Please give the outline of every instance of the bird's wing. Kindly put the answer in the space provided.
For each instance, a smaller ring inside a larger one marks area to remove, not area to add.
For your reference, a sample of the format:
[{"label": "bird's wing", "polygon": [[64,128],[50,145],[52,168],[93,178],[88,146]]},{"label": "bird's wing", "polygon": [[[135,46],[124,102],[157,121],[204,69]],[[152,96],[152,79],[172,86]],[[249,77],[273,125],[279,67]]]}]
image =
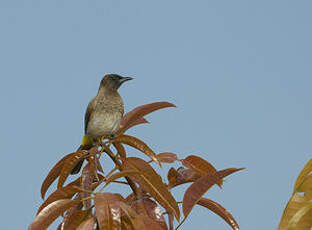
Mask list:
[{"label": "bird's wing", "polygon": [[90,117],[93,111],[94,111],[95,103],[94,99],[92,99],[89,103],[87,109],[85,113],[85,125],[84,123],[85,131],[85,135],[87,131],[88,122],[89,124]]}]

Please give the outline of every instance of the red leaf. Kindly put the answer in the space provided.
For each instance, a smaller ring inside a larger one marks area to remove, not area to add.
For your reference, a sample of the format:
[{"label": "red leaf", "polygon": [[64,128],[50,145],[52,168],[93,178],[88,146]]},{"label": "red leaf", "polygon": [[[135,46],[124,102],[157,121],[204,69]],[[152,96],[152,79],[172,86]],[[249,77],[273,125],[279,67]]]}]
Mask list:
[{"label": "red leaf", "polygon": [[196,203],[202,206],[207,208],[212,211],[223,219],[231,226],[233,230],[238,230],[240,229],[238,224],[234,218],[226,209],[216,202],[209,199],[203,198],[202,198]]},{"label": "red leaf", "polygon": [[[183,165],[193,170],[198,173],[202,176],[204,176],[208,174],[214,173],[218,170],[215,169],[215,167],[205,160],[199,157],[194,155],[191,155],[186,158],[180,161],[184,164]],[[220,188],[223,182],[222,180],[218,181],[217,183]]]},{"label": "red leaf", "polygon": [[148,156],[160,166],[161,166],[161,164],[153,150],[146,144],[142,141],[132,136],[126,135],[121,135],[116,138],[116,139],[112,140],[117,143],[123,143],[128,145],[139,150],[144,153]]},{"label": "red leaf", "polygon": [[178,205],[174,198],[163,183],[162,179],[148,163],[141,159],[133,157],[129,157],[123,162],[122,167],[123,170],[136,171],[140,172],[136,175],[128,175],[132,180],[139,184],[141,188],[151,194],[152,197],[162,206],[168,211],[174,213],[174,214],[178,221],[180,217],[180,213]]},{"label": "red leaf", "polygon": [[41,189],[41,195],[42,199],[44,199],[46,192],[52,183],[56,180],[60,173],[63,167],[65,161],[69,158],[73,156],[76,152],[69,154],[65,156],[58,162],[56,164],[50,171],[42,184]]},{"label": "red leaf", "polygon": [[78,204],[79,204],[80,201],[67,199],[61,199],[63,200],[58,200],[50,204],[41,211],[36,217],[29,227],[28,230],[44,230],[56,219],[61,215],[68,209]]},{"label": "red leaf", "polygon": [[79,210],[73,213],[68,217],[64,223],[63,229],[70,230],[76,230],[79,225],[87,218],[91,211],[92,210]]},{"label": "red leaf", "polygon": [[77,230],[93,230],[94,228],[95,223],[96,221],[94,217],[92,217],[83,222],[78,226]]},{"label": "red leaf", "polygon": [[96,193],[95,196],[94,202],[96,215],[98,222],[98,223],[100,230],[113,229],[120,229],[121,227],[121,212],[119,204],[119,201],[123,199],[122,198],[119,194],[105,193]]},{"label": "red leaf", "polygon": [[144,218],[144,221],[147,226],[150,224],[146,223],[147,219],[151,219],[154,223],[154,224],[159,225],[158,229],[168,229],[167,226],[166,222],[160,207],[152,200],[148,198],[144,198],[142,199],[136,200],[131,203],[131,206],[137,213],[147,217],[148,218]]},{"label": "red leaf", "polygon": [[124,147],[121,143],[115,142],[113,142],[113,144],[121,158],[126,158],[126,152]]},{"label": "red leaf", "polygon": [[243,169],[243,168],[229,168],[224,170],[218,171],[213,174],[209,174],[200,178],[193,183],[186,191],[184,195],[183,202],[183,210],[184,216],[188,216],[188,215],[194,206],[201,198],[207,191],[210,188],[219,181],[225,177],[233,173]]},{"label": "red leaf", "polygon": [[177,107],[173,104],[168,102],[155,102],[157,103],[153,103],[147,104],[137,107],[131,111],[126,114],[122,119],[121,122],[121,126],[119,130],[118,129],[117,134],[121,134],[125,132],[128,129],[133,126],[135,123],[146,115],[150,113],[163,108],[172,107]]},{"label": "red leaf", "polygon": [[84,159],[88,156],[89,152],[85,150],[83,150],[75,153],[67,159],[65,161],[60,174],[57,187],[59,188],[62,187],[72,170],[80,160]]},{"label": "red leaf", "polygon": [[183,167],[179,167],[178,170],[177,170],[173,168],[170,169],[167,176],[169,181],[168,188],[170,189],[176,186],[187,183],[196,181],[198,179],[202,176],[201,175],[191,169],[187,169]]},{"label": "red leaf", "polygon": [[39,214],[41,210],[47,206],[55,201],[63,199],[69,199],[73,197],[76,193],[80,191],[80,189],[79,188],[74,186],[75,185],[79,185],[79,177],[78,180],[76,180],[74,184],[72,182],[71,185],[70,185],[58,189],[49,196],[40,207],[37,212],[37,216]]},{"label": "red leaf", "polygon": [[157,157],[160,162],[165,163],[173,163],[178,160],[177,155],[173,153],[167,152],[163,152],[165,153],[161,153],[157,154]]}]

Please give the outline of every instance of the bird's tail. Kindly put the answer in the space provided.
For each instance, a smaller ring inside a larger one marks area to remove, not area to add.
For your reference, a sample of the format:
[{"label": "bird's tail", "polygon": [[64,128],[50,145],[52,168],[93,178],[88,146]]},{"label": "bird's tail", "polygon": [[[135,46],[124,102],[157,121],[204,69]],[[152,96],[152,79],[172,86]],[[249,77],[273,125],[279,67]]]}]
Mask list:
[{"label": "bird's tail", "polygon": [[[84,150],[88,150],[93,146],[91,141],[86,135],[82,138],[82,142],[81,144],[77,150],[76,152]],[[75,166],[72,170],[71,173],[71,174],[75,174],[79,173],[80,170],[83,164],[84,160],[80,160]]]}]

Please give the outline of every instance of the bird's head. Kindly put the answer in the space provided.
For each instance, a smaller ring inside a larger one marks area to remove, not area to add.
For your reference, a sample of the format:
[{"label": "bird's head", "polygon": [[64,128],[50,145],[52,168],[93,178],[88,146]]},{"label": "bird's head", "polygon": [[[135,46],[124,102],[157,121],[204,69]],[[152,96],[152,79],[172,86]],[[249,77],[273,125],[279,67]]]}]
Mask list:
[{"label": "bird's head", "polygon": [[130,77],[123,77],[117,74],[106,74],[102,79],[100,84],[100,88],[103,87],[114,90],[118,90],[119,87],[125,82],[129,80],[130,80],[134,79]]}]

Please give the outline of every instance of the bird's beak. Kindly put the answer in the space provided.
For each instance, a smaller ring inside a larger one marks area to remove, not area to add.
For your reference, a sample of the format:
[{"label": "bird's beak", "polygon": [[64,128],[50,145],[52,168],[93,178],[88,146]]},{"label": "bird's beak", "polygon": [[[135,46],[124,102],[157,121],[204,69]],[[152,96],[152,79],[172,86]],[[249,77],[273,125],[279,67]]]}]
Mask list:
[{"label": "bird's beak", "polygon": [[121,84],[127,81],[132,80],[134,79],[130,77],[124,77],[119,80],[120,81],[120,85]]}]

